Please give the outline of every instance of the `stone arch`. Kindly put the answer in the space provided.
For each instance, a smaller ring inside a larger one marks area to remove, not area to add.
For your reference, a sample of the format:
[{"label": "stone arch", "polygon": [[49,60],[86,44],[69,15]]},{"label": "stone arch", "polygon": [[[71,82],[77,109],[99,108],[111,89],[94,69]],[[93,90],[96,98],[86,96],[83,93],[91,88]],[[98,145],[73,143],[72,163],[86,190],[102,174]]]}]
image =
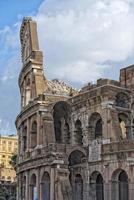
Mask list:
[{"label": "stone arch", "polygon": [[23,129],[22,139],[23,141],[22,140],[23,146],[23,151],[25,152],[27,149],[27,126],[24,126]]},{"label": "stone arch", "polygon": [[103,129],[102,125],[103,123],[101,115],[98,113],[96,112],[92,114],[89,119],[89,127],[90,137],[93,139],[98,139],[103,137]]},{"label": "stone arch", "polygon": [[44,200],[50,200],[50,176],[48,172],[44,172],[44,173],[41,180],[41,199]]},{"label": "stone arch", "polygon": [[115,200],[129,200],[129,187],[128,176],[125,170],[119,169],[118,169],[114,171],[112,175],[112,198],[110,199]]},{"label": "stone arch", "polygon": [[83,137],[82,128],[82,124],[80,120],[78,118],[75,123],[75,131],[73,132],[75,132],[74,136],[75,142],[75,144],[81,145],[84,143],[82,141]]},{"label": "stone arch", "polygon": [[104,200],[104,181],[102,176],[100,172],[96,171],[95,171],[91,174],[90,179],[90,188],[89,190],[90,194],[89,194],[93,199],[98,200]]},{"label": "stone arch", "polygon": [[85,157],[84,153],[79,150],[74,150],[76,151],[71,152],[71,154],[70,154],[68,159],[69,161],[69,165],[70,167],[75,165],[80,164],[84,161],[83,160]]},{"label": "stone arch", "polygon": [[73,196],[73,200],[83,200],[83,180],[81,174],[76,174],[75,177],[74,189]]},{"label": "stone arch", "polygon": [[30,198],[31,200],[38,199],[37,185],[37,179],[35,174],[32,174],[30,181]]},{"label": "stone arch", "polygon": [[121,132],[121,139],[125,139],[129,138],[130,130],[130,123],[128,115],[124,113],[119,113],[118,116],[119,123]]},{"label": "stone arch", "polygon": [[70,105],[67,102],[61,101],[59,102],[58,102],[54,105],[53,110],[54,127],[55,133],[55,138],[57,143],[63,143],[67,144],[70,143],[70,134],[71,118],[71,109]]},{"label": "stone arch", "polygon": [[79,169],[81,168],[81,163],[83,163],[85,159],[85,157],[84,153],[78,150],[74,150],[76,151],[71,152],[71,154],[70,154],[68,159],[69,163],[69,168],[70,174],[69,178],[72,190],[72,194],[73,200],[82,200],[83,198],[83,179]]},{"label": "stone arch", "polygon": [[127,108],[129,108],[129,98],[127,94],[123,92],[118,92],[120,93],[117,93],[115,101],[115,105],[118,107]]},{"label": "stone arch", "polygon": [[35,148],[37,145],[37,123],[38,122],[34,121],[32,123],[30,135],[31,147],[31,148]]},{"label": "stone arch", "polygon": [[72,146],[72,148],[68,147],[66,147],[66,152],[68,156],[68,160],[70,156],[73,152],[77,151],[80,152],[82,152],[84,158],[85,156],[86,158],[87,153],[85,149],[81,146]]}]

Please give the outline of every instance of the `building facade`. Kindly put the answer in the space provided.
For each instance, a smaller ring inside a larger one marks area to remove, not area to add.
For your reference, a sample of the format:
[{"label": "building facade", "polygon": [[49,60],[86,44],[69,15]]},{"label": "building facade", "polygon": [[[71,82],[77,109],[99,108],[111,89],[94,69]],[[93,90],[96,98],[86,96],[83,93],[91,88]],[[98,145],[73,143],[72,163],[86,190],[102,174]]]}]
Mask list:
[{"label": "building facade", "polygon": [[78,91],[60,81],[56,80],[48,81],[43,70],[43,55],[39,48],[36,23],[30,18],[24,18],[20,32],[22,59],[23,66],[19,76],[19,84],[21,96],[21,111],[16,120],[16,124],[19,140],[19,152],[18,177],[18,200],[77,200],[133,200],[134,192],[134,65],[121,69],[119,81],[104,79],[99,79],[96,84],[89,84]]},{"label": "building facade", "polygon": [[11,164],[11,158],[12,156],[17,154],[18,148],[18,137],[15,135],[10,135],[4,136],[0,135],[0,199],[5,200],[16,200],[16,172]]},{"label": "building facade", "polygon": [[0,181],[10,182],[14,182],[16,179],[16,173],[12,166],[11,167],[11,163],[10,165],[12,155],[17,153],[18,147],[18,137],[14,135],[11,135],[7,136],[0,136]]}]

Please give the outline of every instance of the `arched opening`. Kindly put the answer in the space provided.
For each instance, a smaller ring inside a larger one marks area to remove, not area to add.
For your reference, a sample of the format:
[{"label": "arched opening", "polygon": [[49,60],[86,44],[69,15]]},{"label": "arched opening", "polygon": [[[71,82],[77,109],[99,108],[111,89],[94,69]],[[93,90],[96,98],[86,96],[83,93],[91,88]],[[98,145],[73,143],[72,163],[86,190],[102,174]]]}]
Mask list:
[{"label": "arched opening", "polygon": [[95,127],[95,138],[103,137],[102,136],[102,119],[100,119],[96,122]]},{"label": "arched opening", "polygon": [[114,172],[112,176],[112,200],[129,200],[129,188],[128,177],[127,173],[123,170],[122,169],[118,169],[115,171]]},{"label": "arched opening", "polygon": [[35,120],[32,124],[30,136],[31,136],[31,148],[35,148],[37,145],[37,123]]},{"label": "arched opening", "polygon": [[66,144],[70,143],[70,124],[71,108],[69,104],[65,102],[59,102],[57,103],[56,103],[53,109],[54,109],[53,115],[54,121],[55,138],[57,143],[66,143]]},{"label": "arched opening", "polygon": [[103,135],[103,131],[102,131],[103,129],[102,124],[103,124],[101,116],[99,113],[93,113],[90,118],[89,121],[89,130],[91,139],[99,139],[99,138],[101,139]]},{"label": "arched opening", "polygon": [[115,105],[119,107],[125,108],[129,108],[129,99],[127,95],[125,93],[121,92],[116,95]]},{"label": "arched opening", "polygon": [[69,157],[69,167],[73,167],[74,166],[82,163],[85,157],[84,153],[78,150],[76,150],[72,152]]},{"label": "arched opening", "polygon": [[75,144],[82,145],[82,141],[83,137],[82,132],[82,124],[80,120],[76,120],[75,125]]},{"label": "arched opening", "polygon": [[34,173],[31,178],[30,185],[30,200],[34,200],[38,199],[38,193],[37,189],[36,176]]},{"label": "arched opening", "polygon": [[94,198],[92,199],[99,200],[104,200],[104,183],[103,178],[101,174],[99,172],[95,171],[96,172],[93,172],[90,178],[90,188],[89,190],[90,194],[88,194]]},{"label": "arched opening", "polygon": [[50,177],[48,173],[46,172],[45,172],[42,178],[41,183],[41,199],[44,200],[50,200]]},{"label": "arched opening", "polygon": [[70,176],[69,176],[71,188],[72,190],[72,196],[73,200],[82,200],[83,198],[83,180],[80,174],[78,174],[78,173],[81,168],[81,163],[83,163],[85,159],[85,157],[84,153],[78,150],[74,151],[70,154],[69,159],[69,166]]},{"label": "arched opening", "polygon": [[24,127],[23,132],[23,151],[25,152],[27,148],[27,127]]},{"label": "arched opening", "polygon": [[101,175],[102,174],[99,174],[96,179],[96,200],[104,200],[104,194],[103,183],[103,179]]},{"label": "arched opening", "polygon": [[128,199],[129,196],[129,192],[128,194],[129,189],[128,184],[128,177],[125,171],[122,171],[119,175],[118,182],[119,180],[119,200],[128,200],[129,198]]},{"label": "arched opening", "polygon": [[128,120],[128,116],[125,114],[124,113],[120,113],[118,116],[119,122],[121,133],[121,137],[122,139],[129,138],[129,127],[128,122],[129,124]]},{"label": "arched opening", "polygon": [[75,192],[73,193],[74,197],[73,195],[73,200],[83,200],[83,180],[81,175],[79,174],[78,173],[75,177],[75,191],[74,189]]}]

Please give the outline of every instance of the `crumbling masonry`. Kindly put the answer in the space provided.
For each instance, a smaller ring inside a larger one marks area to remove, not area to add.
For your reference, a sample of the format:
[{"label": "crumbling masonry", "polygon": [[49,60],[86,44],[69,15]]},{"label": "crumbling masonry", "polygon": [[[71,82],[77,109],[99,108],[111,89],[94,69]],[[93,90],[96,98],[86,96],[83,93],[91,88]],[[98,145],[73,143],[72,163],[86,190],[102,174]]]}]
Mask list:
[{"label": "crumbling masonry", "polygon": [[90,84],[78,91],[64,83],[57,80],[49,81],[45,76],[43,70],[43,55],[39,48],[36,23],[30,18],[24,18],[21,28],[20,34],[22,57],[23,66],[19,76],[19,84],[21,96],[21,111],[16,120],[16,125],[19,138],[19,153],[18,176],[18,200],[116,200],[134,200],[134,65],[120,70],[120,81],[105,79],[98,79],[96,85]]}]

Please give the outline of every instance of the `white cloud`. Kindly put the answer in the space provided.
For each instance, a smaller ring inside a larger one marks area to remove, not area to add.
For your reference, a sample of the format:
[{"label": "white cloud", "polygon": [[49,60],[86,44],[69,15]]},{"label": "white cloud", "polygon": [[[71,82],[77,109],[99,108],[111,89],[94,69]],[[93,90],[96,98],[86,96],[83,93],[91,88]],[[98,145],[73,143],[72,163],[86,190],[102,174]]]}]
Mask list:
[{"label": "white cloud", "polygon": [[[43,50],[44,54],[45,71],[47,72],[48,78],[59,78],[73,83],[77,85],[83,84],[96,79],[103,76],[106,69],[112,68],[111,64],[112,62],[116,63],[118,62],[122,63],[132,57],[134,50],[134,28],[133,24],[134,18],[134,0],[65,0],[44,0],[44,1],[39,8],[36,17],[38,23],[39,37],[41,48]],[[15,100],[19,95],[17,89],[17,80],[21,65],[20,60],[19,33],[19,29],[21,14],[18,18],[18,22],[12,26],[7,26],[0,31],[0,90],[2,94],[0,101],[1,118],[2,122],[0,120],[0,130],[7,130],[14,129],[14,121],[19,105],[19,100]],[[106,65],[107,61],[110,61],[110,66]],[[114,70],[110,73],[114,74]]]},{"label": "white cloud", "polygon": [[17,86],[18,80],[18,73],[20,69],[21,64],[20,62],[20,58],[19,53],[20,55],[19,42],[19,33],[18,35],[19,29],[19,22],[11,26],[7,26],[0,30],[0,89],[2,96],[1,94],[0,103],[0,134],[11,134],[15,133],[15,126],[14,122],[19,109],[19,105],[20,103],[18,99],[19,95],[18,90],[18,84]]},{"label": "white cloud", "polygon": [[111,0],[113,1],[105,0],[70,0],[66,1],[62,0],[45,0],[40,7],[36,16],[38,23],[39,35],[40,43],[45,55],[46,70],[48,75],[52,78],[56,77],[69,80],[70,81],[78,83],[83,83],[92,80],[94,80],[102,75],[107,66],[103,65],[106,61],[122,62],[132,55],[134,48],[134,28],[133,24],[134,18],[134,8],[133,1],[129,0]]}]

